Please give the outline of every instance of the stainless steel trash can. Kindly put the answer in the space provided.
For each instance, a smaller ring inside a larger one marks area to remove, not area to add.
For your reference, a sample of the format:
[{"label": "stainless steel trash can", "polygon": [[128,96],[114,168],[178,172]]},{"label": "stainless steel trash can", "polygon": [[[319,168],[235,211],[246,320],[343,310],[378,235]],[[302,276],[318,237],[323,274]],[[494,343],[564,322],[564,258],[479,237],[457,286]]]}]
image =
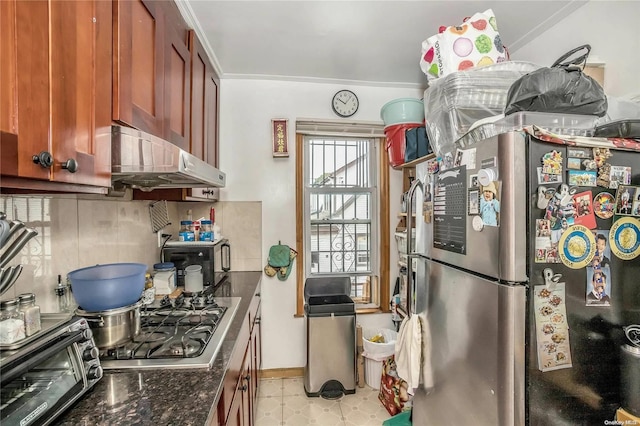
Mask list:
[{"label": "stainless steel trash can", "polygon": [[307,355],[304,373],[304,388],[308,397],[314,397],[321,396],[328,399],[334,399],[339,397],[343,394],[355,394],[356,380],[356,323],[355,304],[349,296],[351,285],[349,277],[324,277],[322,278],[308,278],[305,282],[304,294],[305,298],[305,311],[307,339]]}]

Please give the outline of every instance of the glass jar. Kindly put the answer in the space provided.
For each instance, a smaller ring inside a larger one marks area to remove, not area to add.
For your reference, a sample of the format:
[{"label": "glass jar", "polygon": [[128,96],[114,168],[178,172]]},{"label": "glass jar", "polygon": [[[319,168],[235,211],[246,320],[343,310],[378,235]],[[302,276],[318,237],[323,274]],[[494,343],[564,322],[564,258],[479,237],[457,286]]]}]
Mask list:
[{"label": "glass jar", "polygon": [[202,241],[213,241],[212,222],[209,220],[202,220],[201,223],[199,235],[199,240]]},{"label": "glass jar", "polygon": [[156,295],[162,295],[171,294],[176,289],[177,281],[176,269],[173,262],[164,262],[155,264],[154,265],[153,285],[154,285]]},{"label": "glass jar", "polygon": [[0,343],[5,344],[10,344],[23,339],[26,337],[25,332],[24,320],[22,318],[22,314],[18,310],[18,300],[15,299],[0,301]]},{"label": "glass jar", "polygon": [[185,220],[180,222],[181,226],[179,232],[179,241],[195,241],[195,234],[193,224],[193,222],[189,220]]},{"label": "glass jar", "polygon": [[25,335],[28,337],[33,335],[41,330],[41,324],[40,307],[35,304],[35,293],[25,293],[18,295],[19,306],[18,309],[23,315],[25,330]]},{"label": "glass jar", "polygon": [[155,299],[155,290],[153,278],[152,278],[150,273],[145,274],[145,288],[143,292],[142,300],[144,305],[149,305],[153,303]]}]

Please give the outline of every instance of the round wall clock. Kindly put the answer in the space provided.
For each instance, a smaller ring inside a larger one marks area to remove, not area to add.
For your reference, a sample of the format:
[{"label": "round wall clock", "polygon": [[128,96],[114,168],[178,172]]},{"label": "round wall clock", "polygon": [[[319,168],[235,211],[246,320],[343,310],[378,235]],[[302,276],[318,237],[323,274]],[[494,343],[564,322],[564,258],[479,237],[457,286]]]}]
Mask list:
[{"label": "round wall clock", "polygon": [[332,103],[332,109],[338,116],[343,117],[349,117],[354,115],[358,109],[359,105],[359,101],[355,93],[349,90],[340,90],[333,96]]}]

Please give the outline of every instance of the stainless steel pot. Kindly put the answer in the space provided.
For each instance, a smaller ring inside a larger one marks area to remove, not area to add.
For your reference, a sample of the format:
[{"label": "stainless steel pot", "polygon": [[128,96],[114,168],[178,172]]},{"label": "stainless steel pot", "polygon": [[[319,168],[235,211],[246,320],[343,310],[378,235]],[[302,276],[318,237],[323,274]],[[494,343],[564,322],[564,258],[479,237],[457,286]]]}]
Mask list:
[{"label": "stainless steel pot", "polygon": [[140,333],[140,308],[143,302],[139,301],[135,304],[116,309],[94,312],[88,312],[81,309],[76,310],[76,315],[86,319],[93,333],[94,340],[96,344],[100,349],[111,348],[127,342],[131,340]]}]

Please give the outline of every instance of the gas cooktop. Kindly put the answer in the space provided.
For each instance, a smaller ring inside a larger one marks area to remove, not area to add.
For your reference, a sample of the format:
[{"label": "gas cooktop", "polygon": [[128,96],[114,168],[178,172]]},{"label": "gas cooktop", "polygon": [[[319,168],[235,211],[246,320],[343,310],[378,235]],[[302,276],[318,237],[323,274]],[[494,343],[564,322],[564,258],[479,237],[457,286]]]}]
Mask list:
[{"label": "gas cooktop", "polygon": [[131,341],[119,346],[100,350],[100,359],[103,369],[154,368],[210,368],[225,337],[237,310],[241,297],[218,297],[197,295],[192,297],[180,297],[176,299],[163,298],[141,308],[140,333]]}]

